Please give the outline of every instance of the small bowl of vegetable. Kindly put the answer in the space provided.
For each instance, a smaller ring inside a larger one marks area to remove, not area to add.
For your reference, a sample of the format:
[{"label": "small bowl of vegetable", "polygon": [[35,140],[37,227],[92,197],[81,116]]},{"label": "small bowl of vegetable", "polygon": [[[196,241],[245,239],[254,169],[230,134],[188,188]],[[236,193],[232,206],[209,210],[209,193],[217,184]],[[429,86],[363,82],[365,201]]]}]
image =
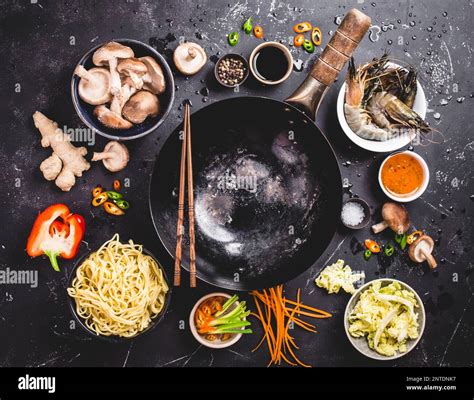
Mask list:
[{"label": "small bowl of vegetable", "polygon": [[359,352],[370,358],[378,360],[394,360],[407,354],[416,347],[422,336],[424,331],[426,315],[422,301],[418,294],[407,284],[398,280],[386,278],[382,278],[367,283],[361,287],[353,294],[346,307],[344,318],[345,331],[350,342]]},{"label": "small bowl of vegetable", "polygon": [[243,334],[252,333],[252,330],[248,328],[251,323],[245,319],[251,313],[246,308],[246,301],[239,301],[237,295],[232,296],[226,293],[216,292],[207,295],[201,298],[194,306],[190,314],[189,324],[193,335],[199,343],[210,348],[219,349],[228,347],[239,341]]}]

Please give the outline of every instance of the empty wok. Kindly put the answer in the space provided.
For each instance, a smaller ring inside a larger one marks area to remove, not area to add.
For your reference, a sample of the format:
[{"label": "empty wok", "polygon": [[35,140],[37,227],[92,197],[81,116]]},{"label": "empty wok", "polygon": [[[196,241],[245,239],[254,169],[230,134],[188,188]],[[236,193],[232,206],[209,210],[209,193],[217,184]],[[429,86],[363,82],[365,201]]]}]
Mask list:
[{"label": "empty wok", "polygon": [[[314,264],[330,243],[339,221],[342,197],[341,177],[336,157],[327,139],[309,116],[313,117],[322,98],[370,26],[370,19],[359,11],[350,10],[306,79],[293,95],[284,102],[262,97],[237,97],[213,103],[191,115],[193,163],[197,277],[214,285],[235,290],[249,290],[277,285],[296,277]],[[174,257],[175,250],[180,156],[182,126],[178,126],[160,150],[153,170],[150,188],[150,208],[155,228],[164,247]],[[189,256],[186,239],[183,246],[182,266],[189,269]]]}]

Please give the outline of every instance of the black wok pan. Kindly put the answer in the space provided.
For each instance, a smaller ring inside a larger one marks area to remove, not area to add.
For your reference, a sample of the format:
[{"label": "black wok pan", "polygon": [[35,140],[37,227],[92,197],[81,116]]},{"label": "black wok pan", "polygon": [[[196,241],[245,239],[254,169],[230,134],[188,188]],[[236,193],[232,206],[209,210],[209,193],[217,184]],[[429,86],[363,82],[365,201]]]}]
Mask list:
[{"label": "black wok pan", "polygon": [[[191,115],[196,235],[196,261],[198,278],[215,285],[236,290],[247,290],[274,286],[294,278],[313,265],[328,246],[335,232],[340,215],[342,196],[341,176],[335,154],[326,138],[307,114],[314,116],[320,101],[369,27],[371,19],[356,10],[352,10],[348,14],[302,85],[285,103],[267,98],[257,97],[230,98],[210,105]],[[155,228],[163,245],[173,257],[175,252],[179,172],[179,162],[181,143],[178,126],[163,146],[155,163],[150,188],[150,207]],[[189,253],[185,242],[182,261],[184,268],[189,269]]]}]

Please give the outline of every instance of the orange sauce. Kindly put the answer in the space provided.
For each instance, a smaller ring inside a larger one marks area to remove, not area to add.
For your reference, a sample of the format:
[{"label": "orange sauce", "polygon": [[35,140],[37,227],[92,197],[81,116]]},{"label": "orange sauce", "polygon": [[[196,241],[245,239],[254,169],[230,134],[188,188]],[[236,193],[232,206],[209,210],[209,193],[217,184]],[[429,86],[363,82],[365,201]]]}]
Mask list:
[{"label": "orange sauce", "polygon": [[405,153],[400,153],[392,156],[386,161],[382,169],[381,175],[382,183],[387,190],[396,195],[404,195],[406,196],[414,194],[422,185],[424,178],[424,174],[422,166],[417,159],[410,155]]}]

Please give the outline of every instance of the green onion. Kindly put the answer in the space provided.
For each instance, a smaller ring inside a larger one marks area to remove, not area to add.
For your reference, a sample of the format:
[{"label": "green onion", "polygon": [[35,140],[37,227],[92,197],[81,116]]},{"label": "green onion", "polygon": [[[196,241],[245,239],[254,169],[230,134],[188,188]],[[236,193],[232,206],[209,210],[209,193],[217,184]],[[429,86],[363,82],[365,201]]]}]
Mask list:
[{"label": "green onion", "polygon": [[[250,310],[247,310],[245,301],[238,302],[238,296],[234,295],[226,301],[222,307],[222,309],[213,315],[211,320],[205,325],[207,325],[205,329],[204,328],[202,334],[212,334],[235,333],[252,333],[252,329],[241,329],[251,325],[251,323],[245,319],[250,315]],[[235,307],[232,310],[231,307]]]}]

